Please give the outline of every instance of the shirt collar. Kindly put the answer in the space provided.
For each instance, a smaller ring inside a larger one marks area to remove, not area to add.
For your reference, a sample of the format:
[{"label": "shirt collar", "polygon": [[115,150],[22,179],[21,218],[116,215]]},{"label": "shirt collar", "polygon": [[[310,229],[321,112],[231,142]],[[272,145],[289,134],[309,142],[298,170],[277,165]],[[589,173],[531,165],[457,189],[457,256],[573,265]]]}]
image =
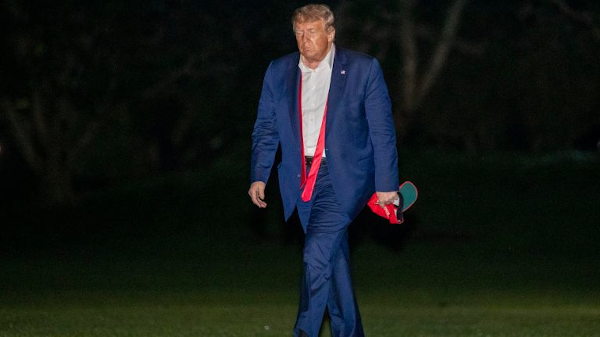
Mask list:
[{"label": "shirt collar", "polygon": [[330,50],[323,60],[319,64],[316,69],[313,70],[305,65],[300,58],[298,65],[302,72],[308,72],[312,71],[319,72],[325,70],[325,69],[330,70],[333,68],[334,57],[335,55],[335,44],[332,44],[332,46]]}]

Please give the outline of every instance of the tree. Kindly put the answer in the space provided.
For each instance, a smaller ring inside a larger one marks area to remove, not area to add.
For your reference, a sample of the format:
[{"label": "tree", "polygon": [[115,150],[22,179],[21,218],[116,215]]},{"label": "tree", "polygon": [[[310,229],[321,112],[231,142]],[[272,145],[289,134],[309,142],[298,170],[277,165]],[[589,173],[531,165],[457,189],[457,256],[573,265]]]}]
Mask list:
[{"label": "tree", "polygon": [[10,28],[4,37],[8,47],[5,51],[6,67],[3,71],[7,79],[0,91],[0,119],[10,131],[14,144],[39,181],[42,201],[48,205],[73,203],[76,198],[73,182],[74,174],[82,154],[100,133],[124,118],[132,106],[171,87],[181,78],[191,73],[197,59],[188,54],[182,59],[169,59],[174,66],[168,68],[160,67],[171,55],[159,49],[165,42],[164,32],[167,21],[161,17],[158,3],[146,3],[145,10],[132,15],[126,4],[112,2],[97,4],[82,2],[49,3],[45,6],[30,2],[13,2],[5,3],[4,13]]},{"label": "tree", "polygon": [[[347,34],[361,37],[362,42],[358,44],[358,49],[368,52],[374,49],[376,57],[383,59],[395,50],[399,51],[401,63],[398,81],[401,93],[398,97],[391,97],[400,107],[400,113],[396,114],[399,139],[405,136],[415,120],[415,116],[438,79],[447,62],[449,54],[453,48],[458,47],[461,51],[471,53],[481,53],[481,46],[473,46],[458,40],[457,35],[465,8],[469,0],[454,0],[447,9],[445,14],[442,18],[443,23],[439,34],[433,33],[433,29],[417,22],[419,0],[402,0],[386,5],[374,5],[375,13],[365,14],[357,17],[353,12],[362,7],[354,2],[344,1],[340,4],[339,10],[345,22],[341,25],[342,35]],[[429,53],[422,52],[420,39],[433,43],[426,49]],[[352,30],[360,26],[361,32],[357,33]],[[430,53],[429,57],[423,56]]]},{"label": "tree", "polygon": [[[403,69],[401,79],[402,94],[401,102],[404,115],[397,125],[404,125],[413,120],[416,113],[436,82],[448,59],[448,55],[456,41],[456,36],[464,9],[469,0],[455,0],[448,9],[440,36],[428,61],[420,59],[418,48],[415,15],[416,0],[407,0],[403,2],[404,7],[400,15],[400,43],[403,59]],[[419,72],[421,63],[427,63],[423,70]]]}]

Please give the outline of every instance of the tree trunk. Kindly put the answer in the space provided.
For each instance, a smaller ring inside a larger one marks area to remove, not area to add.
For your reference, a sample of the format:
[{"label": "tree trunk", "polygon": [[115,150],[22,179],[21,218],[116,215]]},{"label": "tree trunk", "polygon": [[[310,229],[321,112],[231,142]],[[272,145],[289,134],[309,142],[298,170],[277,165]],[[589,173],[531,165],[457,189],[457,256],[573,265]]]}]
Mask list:
[{"label": "tree trunk", "polygon": [[401,113],[396,115],[397,123],[398,139],[406,137],[406,131],[415,121],[417,112],[438,78],[446,63],[450,51],[454,43],[463,12],[469,0],[455,0],[448,10],[442,32],[426,67],[419,77],[419,70],[420,62],[417,43],[416,25],[414,20],[415,14],[416,0],[403,0],[402,5],[402,11],[400,17],[401,23],[399,35],[400,46],[402,53],[403,61],[401,83],[402,90]]},{"label": "tree trunk", "polygon": [[39,92],[34,90],[28,111],[18,111],[13,102],[4,98],[0,101],[3,112],[3,117],[7,120],[9,128],[14,137],[16,145],[28,165],[33,171],[39,180],[39,187],[41,204],[47,207],[73,204],[76,200],[73,184],[73,176],[71,172],[71,164],[75,161],[71,159],[79,148],[79,143],[71,144],[64,137],[66,131],[61,126],[61,119],[57,116],[49,117],[46,108],[45,102]]},{"label": "tree trunk", "polygon": [[419,63],[416,32],[414,18],[414,8],[416,4],[415,0],[404,0],[400,16],[401,24],[399,38],[403,58],[403,62],[401,76],[401,85],[402,91],[400,104],[401,110],[396,115],[397,138],[400,140],[406,137],[406,131],[413,121],[417,104],[417,96],[418,78],[417,74]]}]

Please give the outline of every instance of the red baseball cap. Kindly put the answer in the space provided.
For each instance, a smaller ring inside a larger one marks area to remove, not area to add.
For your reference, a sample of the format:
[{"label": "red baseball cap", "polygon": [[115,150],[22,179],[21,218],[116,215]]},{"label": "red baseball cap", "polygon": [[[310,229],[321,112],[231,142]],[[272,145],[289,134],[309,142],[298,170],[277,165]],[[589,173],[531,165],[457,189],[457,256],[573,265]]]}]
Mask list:
[{"label": "red baseball cap", "polygon": [[402,224],[404,221],[402,211],[398,212],[399,207],[402,202],[402,195],[398,194],[399,198],[392,203],[382,206],[378,203],[378,198],[375,192],[368,201],[368,205],[374,213],[384,218],[388,219],[390,223],[395,224]]}]

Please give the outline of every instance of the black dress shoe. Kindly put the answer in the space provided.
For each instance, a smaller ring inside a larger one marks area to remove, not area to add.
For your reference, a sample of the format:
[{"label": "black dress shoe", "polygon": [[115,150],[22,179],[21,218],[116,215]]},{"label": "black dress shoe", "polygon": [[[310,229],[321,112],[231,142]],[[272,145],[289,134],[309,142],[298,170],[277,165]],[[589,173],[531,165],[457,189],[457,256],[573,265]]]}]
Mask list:
[{"label": "black dress shoe", "polygon": [[297,337],[309,337],[307,333],[301,330],[300,331]]}]

